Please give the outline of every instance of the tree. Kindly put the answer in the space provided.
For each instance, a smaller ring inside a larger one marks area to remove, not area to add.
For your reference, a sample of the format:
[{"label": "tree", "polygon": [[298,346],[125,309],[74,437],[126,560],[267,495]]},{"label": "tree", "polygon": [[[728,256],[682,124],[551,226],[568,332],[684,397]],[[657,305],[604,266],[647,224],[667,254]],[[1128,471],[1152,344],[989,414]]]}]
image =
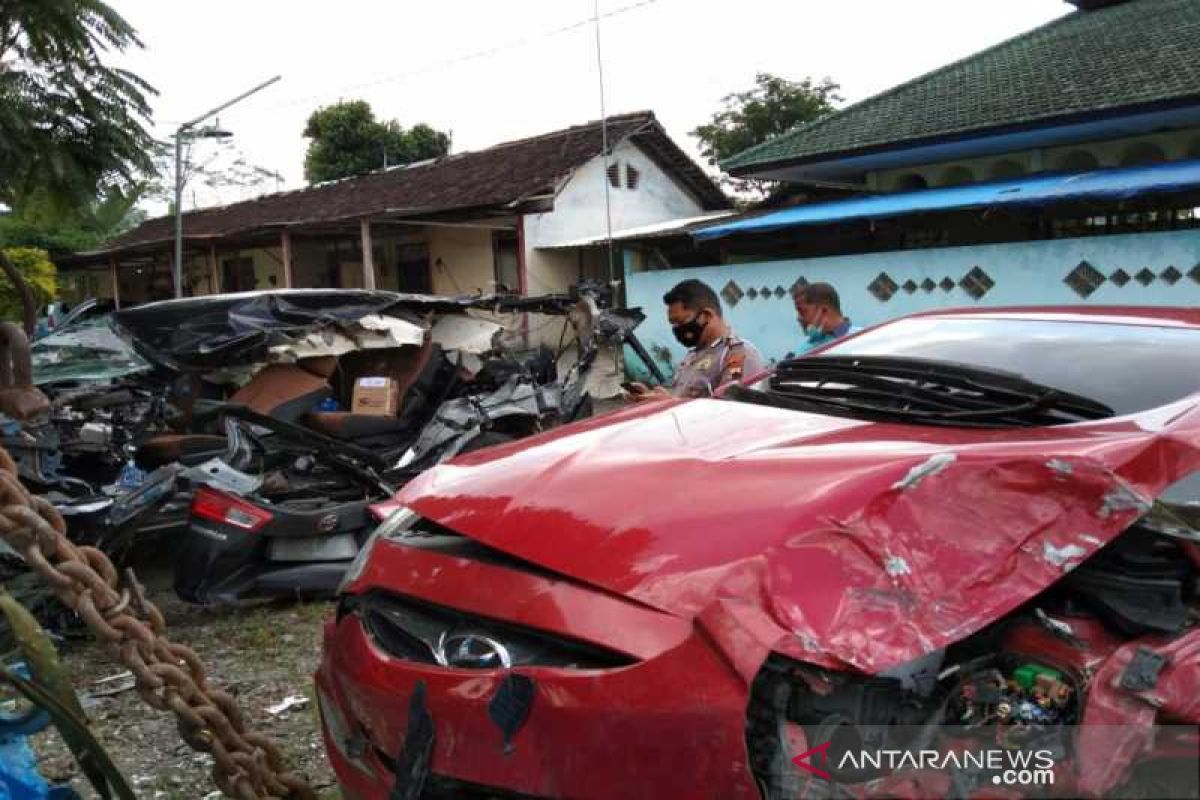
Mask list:
[{"label": "tree", "polygon": [[[56,278],[56,269],[45,250],[35,248],[16,247],[0,250],[31,291],[32,299],[37,307],[44,306],[54,299],[57,291]],[[21,287],[13,282],[9,275],[0,274],[0,319],[9,320],[20,319],[24,316],[25,301]]]},{"label": "tree", "polygon": [[21,194],[42,190],[56,201],[72,203],[95,197],[98,189],[117,184],[131,184],[152,167],[149,157],[152,138],[146,127],[151,113],[146,97],[154,90],[132,72],[104,65],[102,55],[141,46],[134,30],[117,12],[99,0],[0,0],[0,199],[12,206]]},{"label": "tree", "polygon": [[[105,65],[102,56],[142,45],[132,27],[102,0],[0,0],[0,202],[19,209],[23,200],[40,193],[46,201],[65,209],[82,206],[109,188],[134,185],[142,173],[151,171],[148,97],[154,89],[131,72]],[[32,296],[25,293],[23,313],[26,329],[31,335],[37,318]],[[0,268],[15,285],[20,275],[8,256],[0,249]]]},{"label": "tree", "polygon": [[383,167],[404,164],[445,155],[450,149],[450,135],[422,123],[406,130],[397,120],[379,121],[366,101],[354,100],[319,108],[310,115],[303,133],[310,141],[305,159],[305,177],[312,184],[366,173]]},{"label": "tree", "polygon": [[[690,133],[700,141],[702,155],[713,167],[737,154],[832,112],[843,98],[838,94],[840,86],[827,77],[819,81],[808,78],[795,82],[767,73],[757,73],[754,88],[748,91],[732,93],[722,98],[722,109],[714,114],[709,123],[698,126]],[[768,182],[723,178],[723,182],[741,191],[765,190]]]},{"label": "tree", "polygon": [[38,192],[23,198],[20,206],[7,215],[0,218],[0,248],[21,247],[33,247],[47,251],[52,260],[70,253],[92,249],[139,224],[145,217],[145,213],[135,207],[145,195],[144,186],[136,186],[131,190],[109,189],[104,195],[79,208],[63,209],[48,199],[44,193]]}]

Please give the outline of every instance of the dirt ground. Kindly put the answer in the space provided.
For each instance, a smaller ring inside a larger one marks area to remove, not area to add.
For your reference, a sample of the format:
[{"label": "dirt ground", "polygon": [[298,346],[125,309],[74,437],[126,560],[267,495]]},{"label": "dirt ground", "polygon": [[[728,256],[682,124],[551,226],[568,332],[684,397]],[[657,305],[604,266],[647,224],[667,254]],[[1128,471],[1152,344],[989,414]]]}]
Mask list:
[{"label": "dirt ground", "polygon": [[[273,737],[280,746],[289,766],[307,777],[324,800],[339,798],[320,735],[311,676],[318,663],[321,621],[332,608],[326,603],[273,603],[235,609],[203,609],[179,602],[170,588],[170,569],[161,565],[139,566],[139,577],[165,615],[171,640],[188,644],[198,652],[213,682],[237,695],[250,726]],[[211,756],[195,753],[180,741],[172,716],[146,706],[134,691],[129,690],[83,701],[99,740],[106,746],[140,798],[159,800],[215,800],[220,796],[210,778]],[[94,642],[69,640],[58,647],[74,678],[77,690],[84,694],[120,685],[117,680],[95,685],[96,681],[125,671]],[[71,785],[85,798],[95,797],[57,733],[50,729],[37,735],[33,743],[43,774],[52,781]],[[268,713],[267,708],[297,695],[305,702],[279,714]]]}]

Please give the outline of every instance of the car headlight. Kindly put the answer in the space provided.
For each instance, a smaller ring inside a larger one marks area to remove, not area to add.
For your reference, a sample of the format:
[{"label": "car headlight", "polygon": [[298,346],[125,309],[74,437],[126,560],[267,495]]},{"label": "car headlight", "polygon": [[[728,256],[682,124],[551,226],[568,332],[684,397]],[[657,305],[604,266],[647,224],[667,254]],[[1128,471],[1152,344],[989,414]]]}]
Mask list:
[{"label": "car headlight", "polygon": [[345,573],[337,590],[337,594],[343,594],[353,582],[359,578],[369,559],[375,543],[380,539],[387,539],[396,537],[413,526],[420,519],[419,515],[406,507],[400,506],[393,511],[370,535],[358,552]]}]

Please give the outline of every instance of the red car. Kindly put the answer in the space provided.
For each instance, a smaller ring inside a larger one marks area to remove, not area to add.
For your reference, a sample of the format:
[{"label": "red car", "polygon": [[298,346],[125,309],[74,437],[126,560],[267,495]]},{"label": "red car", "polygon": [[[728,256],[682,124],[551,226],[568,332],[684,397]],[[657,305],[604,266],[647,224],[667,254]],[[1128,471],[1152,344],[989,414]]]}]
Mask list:
[{"label": "red car", "polygon": [[[1102,796],[1136,787],[1142,797],[1194,793],[1200,698],[1200,309],[1016,308],[928,313],[891,321],[781,365],[754,387],[727,387],[718,398],[644,404],[436,467],[409,484],[379,515],[384,519],[343,585],[316,679],[328,752],[347,798],[780,798],[847,796]],[[1002,764],[944,760],[983,739],[1005,751],[1056,735],[1036,789]],[[878,752],[929,752],[931,760],[878,764]]]}]

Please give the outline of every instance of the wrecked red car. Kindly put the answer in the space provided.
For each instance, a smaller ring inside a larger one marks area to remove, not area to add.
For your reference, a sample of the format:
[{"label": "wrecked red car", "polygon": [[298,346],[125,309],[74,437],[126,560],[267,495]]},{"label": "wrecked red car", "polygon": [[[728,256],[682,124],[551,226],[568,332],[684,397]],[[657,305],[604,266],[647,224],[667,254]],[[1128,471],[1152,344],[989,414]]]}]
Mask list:
[{"label": "wrecked red car", "polygon": [[[1169,796],[1194,790],[1200,693],[1197,575],[1200,568],[1200,310],[1124,308],[952,310],[897,319],[781,365],[754,387],[728,387],[716,398],[641,405],[445,463],[420,476],[377,512],[383,521],[346,578],[316,678],[326,745],[346,797],[733,798],[1107,795]],[[995,742],[1057,734],[1047,787],[1004,785],[993,764],[937,760],[973,736]],[[889,747],[936,754],[921,763],[834,759],[835,752]]]}]

